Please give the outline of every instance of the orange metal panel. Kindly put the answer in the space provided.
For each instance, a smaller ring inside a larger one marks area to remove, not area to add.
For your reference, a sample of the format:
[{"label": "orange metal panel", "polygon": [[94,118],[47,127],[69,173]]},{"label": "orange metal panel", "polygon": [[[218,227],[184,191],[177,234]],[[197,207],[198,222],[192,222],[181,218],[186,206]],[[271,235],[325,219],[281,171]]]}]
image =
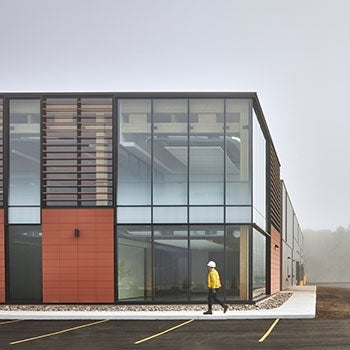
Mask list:
[{"label": "orange metal panel", "polygon": [[0,302],[5,302],[5,248],[4,229],[4,210],[0,208]]},{"label": "orange metal panel", "polygon": [[279,232],[273,227],[275,226],[271,226],[271,271],[270,269],[271,275],[271,294],[273,294],[279,291],[280,289],[280,280],[281,258],[281,236]]},{"label": "orange metal panel", "polygon": [[[114,296],[114,226],[113,209],[83,209],[43,209],[42,221],[43,237],[43,302],[114,302]],[[52,285],[53,281],[57,281],[57,292],[53,291]],[[79,229],[79,237],[74,236],[74,228]],[[103,227],[102,234],[100,225]]]}]

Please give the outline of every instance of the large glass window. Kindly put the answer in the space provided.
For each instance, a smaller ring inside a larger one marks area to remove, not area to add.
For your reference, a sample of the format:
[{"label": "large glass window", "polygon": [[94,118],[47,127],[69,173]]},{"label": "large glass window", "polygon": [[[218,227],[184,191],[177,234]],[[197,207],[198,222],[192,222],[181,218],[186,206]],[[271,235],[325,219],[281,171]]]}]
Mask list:
[{"label": "large glass window", "polygon": [[40,164],[40,100],[10,100],[10,133],[9,180],[10,184],[9,189],[9,223],[40,223]]},{"label": "large glass window", "polygon": [[250,144],[250,117],[251,105],[250,100],[241,100],[231,99],[226,101],[226,176],[226,204],[235,205],[251,205],[250,164],[249,160]]},{"label": "large glass window", "polygon": [[42,248],[41,243],[42,241],[41,226],[9,226],[8,231],[8,244],[9,242],[8,259],[9,273],[8,277],[9,299],[10,302],[40,303],[42,299]]},{"label": "large glass window", "polygon": [[177,205],[187,204],[187,185],[188,153],[188,105],[187,100],[176,100],[163,99],[161,100],[153,100],[153,185],[153,205],[162,205],[166,204]]},{"label": "large glass window", "polygon": [[227,300],[248,300],[248,278],[249,274],[248,263],[248,248],[249,226],[237,226],[233,225],[226,227],[226,271],[224,283],[227,295]]},{"label": "large glass window", "polygon": [[190,199],[190,205],[202,204],[201,205],[224,204],[224,121],[224,100],[214,99],[190,99],[190,153],[189,157]]},{"label": "large glass window", "polygon": [[253,221],[258,225],[264,230],[268,229],[267,228],[266,205],[266,141],[263,132],[254,112],[253,123]]},{"label": "large glass window", "polygon": [[127,100],[120,100],[118,108],[119,112],[119,134],[118,157],[118,178],[117,201],[118,205],[151,205],[151,162],[152,156],[151,151],[152,147],[151,132],[151,100],[129,99]]},{"label": "large glass window", "polygon": [[[218,271],[219,271],[221,279],[224,279],[224,227],[221,225],[209,225],[190,225],[190,248],[191,270],[191,276],[190,293],[191,300],[198,301],[206,300],[208,290],[207,287],[207,276],[208,270],[207,265],[208,261],[213,260],[216,262]],[[220,292],[222,298],[224,297],[223,288]]]},{"label": "large glass window", "polygon": [[118,280],[118,298],[120,301],[133,300],[138,301],[152,300],[152,266],[151,235],[151,231],[150,226],[141,226],[117,226],[117,233],[118,237],[117,242],[117,254],[118,268],[117,272]]},{"label": "large glass window", "polygon": [[155,282],[155,299],[158,301],[184,301],[188,300],[188,233],[187,226],[170,226],[154,226],[154,260]]},{"label": "large glass window", "polygon": [[[189,232],[187,225],[154,225],[152,235],[151,226],[137,225],[117,225],[118,293],[118,301],[150,301],[154,300],[159,302],[206,301],[207,295],[207,261],[214,260],[217,264],[217,268],[220,274],[222,283],[221,296],[229,301],[248,300],[249,296],[249,254],[249,226],[235,225],[226,226],[226,232],[224,225],[191,225]],[[261,243],[258,237],[254,242],[257,256],[254,261],[255,287],[260,292],[266,274],[260,271],[265,265]]]},{"label": "large glass window", "polygon": [[259,232],[253,228],[253,271],[252,276],[253,280],[252,283],[253,295],[253,299],[258,298],[266,293],[266,237]]}]

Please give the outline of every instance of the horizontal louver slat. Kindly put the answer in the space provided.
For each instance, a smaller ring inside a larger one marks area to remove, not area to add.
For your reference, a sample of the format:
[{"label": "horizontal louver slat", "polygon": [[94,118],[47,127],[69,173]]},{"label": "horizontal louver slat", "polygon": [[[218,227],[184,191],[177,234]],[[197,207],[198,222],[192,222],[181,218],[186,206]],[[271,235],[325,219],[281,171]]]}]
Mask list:
[{"label": "horizontal louver slat", "polygon": [[281,233],[281,191],[280,172],[280,166],[276,152],[273,146],[271,146],[270,159],[271,157],[270,178],[270,186],[271,190],[270,195],[271,220],[271,224]]},{"label": "horizontal louver slat", "polygon": [[43,199],[44,205],[49,206],[65,205],[70,206],[84,206],[88,205],[103,206],[109,206],[113,205],[112,168],[112,98],[54,98],[44,99],[42,104],[43,120],[42,124],[43,146],[42,152],[43,164],[42,168],[43,180]]}]

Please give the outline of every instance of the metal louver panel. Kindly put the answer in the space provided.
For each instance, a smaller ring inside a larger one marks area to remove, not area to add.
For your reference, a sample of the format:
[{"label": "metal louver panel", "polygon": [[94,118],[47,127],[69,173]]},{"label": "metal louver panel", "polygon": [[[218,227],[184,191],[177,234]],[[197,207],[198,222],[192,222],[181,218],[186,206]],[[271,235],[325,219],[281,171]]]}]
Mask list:
[{"label": "metal louver panel", "polygon": [[270,178],[271,184],[270,182],[271,192],[271,224],[281,233],[281,202],[282,204],[281,196],[281,192],[280,169],[280,164],[275,150],[272,145],[270,155],[271,159]]},{"label": "metal louver panel", "polygon": [[112,170],[112,98],[46,98],[42,102],[43,154],[43,206],[109,206],[113,205]]}]

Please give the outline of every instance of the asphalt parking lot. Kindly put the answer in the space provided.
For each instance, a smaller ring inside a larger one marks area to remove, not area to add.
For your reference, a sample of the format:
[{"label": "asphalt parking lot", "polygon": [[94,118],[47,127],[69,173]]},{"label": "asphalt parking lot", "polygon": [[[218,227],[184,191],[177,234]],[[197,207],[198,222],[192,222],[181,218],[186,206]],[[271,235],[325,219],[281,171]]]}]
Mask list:
[{"label": "asphalt parking lot", "polygon": [[153,349],[183,350],[234,349],[308,349],[350,349],[350,319],[278,319],[274,320],[262,319],[258,320],[209,320],[205,321],[195,320],[181,321],[177,320],[157,321],[87,320],[34,321],[30,320],[1,320],[0,325],[0,349],[48,349],[53,350],[80,349],[84,350],[97,349]]}]

